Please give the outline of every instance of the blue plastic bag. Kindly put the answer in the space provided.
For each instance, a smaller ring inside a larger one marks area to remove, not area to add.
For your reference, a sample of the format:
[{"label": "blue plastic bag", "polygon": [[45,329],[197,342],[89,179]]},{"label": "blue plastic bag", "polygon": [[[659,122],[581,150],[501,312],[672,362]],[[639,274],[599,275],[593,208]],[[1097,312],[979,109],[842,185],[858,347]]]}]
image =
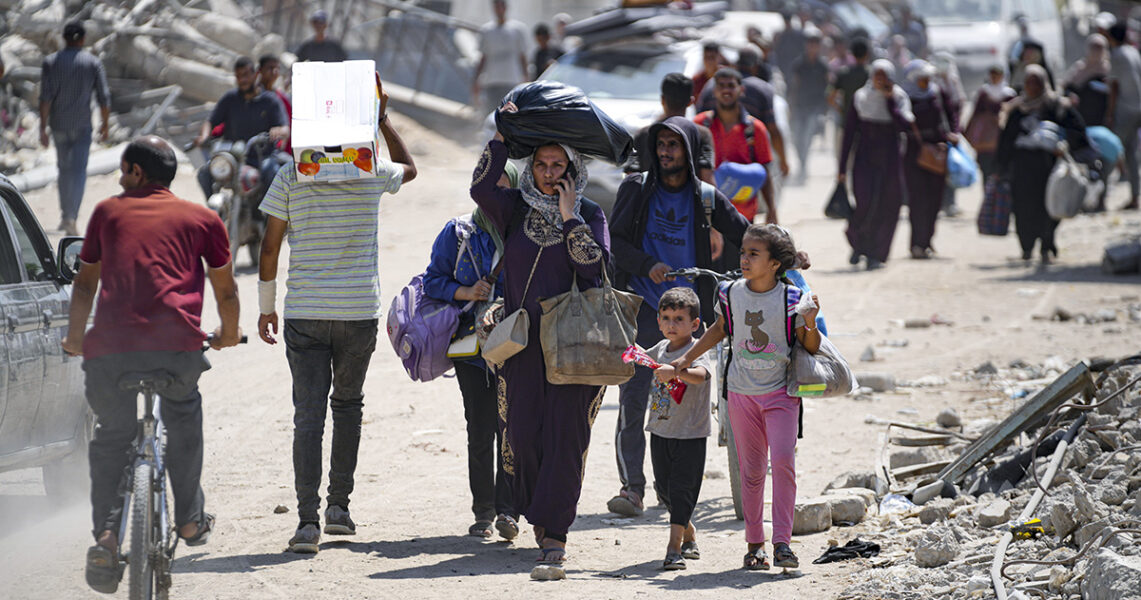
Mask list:
[{"label": "blue plastic bag", "polygon": [[764,165],[756,163],[745,164],[730,162],[724,162],[716,169],[714,174],[717,187],[730,201],[738,203],[746,202],[755,197],[759,196],[767,178],[767,172]]},{"label": "blue plastic bag", "polygon": [[1110,130],[1103,126],[1094,126],[1086,128],[1086,132],[1092,144],[1102,159],[1106,172],[1110,172],[1117,163],[1120,157],[1124,152],[1124,147],[1120,139]]},{"label": "blue plastic bag", "polygon": [[965,142],[960,140],[958,144],[951,146],[948,152],[948,183],[955,189],[968,187],[977,182],[979,178],[978,167],[968,150],[962,146]]}]

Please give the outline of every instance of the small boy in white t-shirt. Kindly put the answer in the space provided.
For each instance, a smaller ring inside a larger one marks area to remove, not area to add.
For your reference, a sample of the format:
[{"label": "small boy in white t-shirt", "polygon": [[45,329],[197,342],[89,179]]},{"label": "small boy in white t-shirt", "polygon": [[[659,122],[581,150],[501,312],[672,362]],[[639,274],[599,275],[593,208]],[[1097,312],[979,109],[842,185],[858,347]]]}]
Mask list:
[{"label": "small boy in white t-shirt", "polygon": [[[711,432],[710,373],[705,356],[700,357],[689,367],[679,372],[668,363],[681,356],[696,343],[692,336],[700,327],[700,301],[692,288],[678,287],[667,291],[661,296],[658,312],[658,325],[665,339],[648,350],[649,357],[665,365],[655,370],[655,382],[651,391],[648,422],[646,428],[651,434],[650,445],[655,491],[670,512],[670,536],[663,568],[667,570],[686,569],[686,559],[700,559],[700,554],[695,539],[696,531],[691,521],[703,480],[707,439]],[[679,403],[671,393],[668,383],[676,377],[687,385]]]}]

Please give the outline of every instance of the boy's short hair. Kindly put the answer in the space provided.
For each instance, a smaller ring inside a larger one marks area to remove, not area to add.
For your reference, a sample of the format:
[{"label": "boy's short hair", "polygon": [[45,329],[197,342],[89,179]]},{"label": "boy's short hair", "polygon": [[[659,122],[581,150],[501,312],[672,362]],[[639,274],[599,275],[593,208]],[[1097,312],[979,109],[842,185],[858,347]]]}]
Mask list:
[{"label": "boy's short hair", "polygon": [[700,301],[696,293],[692,288],[684,287],[676,287],[668,290],[662,294],[659,303],[659,313],[664,310],[668,309],[675,310],[683,310],[688,309],[691,317],[695,319],[700,318]]}]

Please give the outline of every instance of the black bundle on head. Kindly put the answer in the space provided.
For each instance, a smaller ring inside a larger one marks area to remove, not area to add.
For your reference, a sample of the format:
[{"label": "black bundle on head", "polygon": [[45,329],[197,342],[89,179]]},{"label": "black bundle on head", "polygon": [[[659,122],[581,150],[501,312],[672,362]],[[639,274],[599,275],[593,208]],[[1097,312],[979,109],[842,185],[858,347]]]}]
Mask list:
[{"label": "black bundle on head", "polygon": [[782,276],[787,271],[795,268],[798,260],[796,247],[788,231],[779,225],[765,224],[751,224],[745,232],[744,237],[754,239],[765,244],[772,258],[780,263],[780,272]]}]

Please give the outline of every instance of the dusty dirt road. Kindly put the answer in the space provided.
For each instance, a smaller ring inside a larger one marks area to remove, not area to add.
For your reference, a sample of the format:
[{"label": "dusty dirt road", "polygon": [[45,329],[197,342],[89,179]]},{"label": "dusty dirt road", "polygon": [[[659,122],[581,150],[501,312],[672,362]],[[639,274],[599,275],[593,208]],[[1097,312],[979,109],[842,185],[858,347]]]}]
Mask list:
[{"label": "dusty dirt road", "polygon": [[[218,515],[217,529],[208,546],[178,549],[172,594],[176,598],[491,598],[542,594],[553,599],[659,597],[678,590],[708,598],[743,590],[757,598],[833,598],[869,564],[861,560],[812,566],[831,538],[843,542],[860,531],[858,526],[793,539],[804,568],[799,575],[742,572],[743,524],[732,517],[725,450],[710,440],[706,479],[695,519],[704,556],[683,572],[660,572],[669,517],[658,507],[635,519],[615,523],[604,504],[618,489],[613,440],[618,390],[611,389],[595,426],[578,519],[570,534],[568,582],[536,583],[527,577],[536,554],[528,526],[514,545],[464,536],[471,521],[462,402],[453,379],[421,384],[409,381],[382,335],[366,379],[364,431],[352,511],[359,528],[356,537],[324,539],[318,556],[298,556],[283,551],[297,521],[292,486],[290,379],[282,345],[251,344],[209,355],[215,367],[204,375],[206,454],[204,480],[208,509]],[[982,194],[977,186],[958,195],[967,217],[940,220],[935,243],[941,254],[930,262],[905,259],[909,226],[901,219],[892,260],[886,269],[871,273],[850,269],[842,223],[824,219],[820,210],[832,187],[833,161],[822,145],[814,153],[816,174],[805,187],[787,189],[780,214],[815,264],[806,275],[820,297],[835,342],[858,370],[888,372],[903,381],[936,374],[949,380],[946,385],[878,394],[872,399],[809,400],[803,437],[798,448],[798,496],[815,496],[836,474],[873,467],[883,427],[864,424],[866,414],[929,422],[942,407],[954,407],[967,419],[1003,417],[1016,405],[1002,390],[954,377],[988,360],[1002,366],[1018,358],[1034,364],[1054,355],[1069,363],[1090,356],[1118,357],[1136,350],[1141,327],[1122,312],[1138,293],[1138,277],[1108,278],[1097,269],[1104,240],[1141,227],[1138,213],[1113,213],[1070,220],[1059,230],[1060,263],[1046,269],[1022,266],[1014,239],[979,238],[972,220]],[[83,582],[83,556],[89,543],[89,508],[83,500],[64,510],[52,510],[43,495],[37,470],[0,475],[0,597],[18,599],[96,598]],[[466,190],[478,151],[397,118],[420,168],[420,178],[383,202],[381,212],[381,276],[385,302],[426,265],[431,242],[446,218],[472,209]],[[1118,322],[1089,325],[1032,320],[1057,306],[1079,311],[1117,309]],[[252,336],[256,321],[256,276],[243,252],[238,261],[243,325]],[[58,223],[54,186],[28,195],[44,225]],[[98,199],[117,192],[116,175],[90,179],[81,225]],[[173,189],[187,199],[202,201],[190,169],[184,167]],[[892,320],[937,316],[954,324],[906,330]],[[881,360],[870,364],[856,361],[866,346],[907,340],[907,347],[877,346]],[[218,322],[209,299],[204,324],[211,328]],[[1110,196],[1113,207],[1124,201],[1120,187]]]}]

